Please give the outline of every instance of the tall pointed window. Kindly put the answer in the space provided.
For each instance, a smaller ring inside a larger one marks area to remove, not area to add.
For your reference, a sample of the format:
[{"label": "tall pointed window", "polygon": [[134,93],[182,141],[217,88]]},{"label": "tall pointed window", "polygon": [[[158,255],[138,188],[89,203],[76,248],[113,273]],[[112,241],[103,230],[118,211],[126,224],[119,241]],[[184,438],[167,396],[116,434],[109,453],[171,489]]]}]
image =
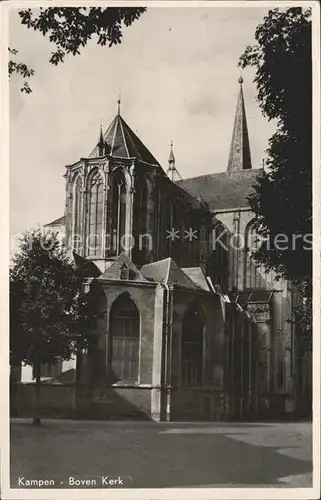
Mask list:
[{"label": "tall pointed window", "polygon": [[81,247],[82,238],[81,227],[81,215],[82,193],[82,181],[80,175],[76,179],[74,186],[74,205],[73,214],[74,218],[73,231],[73,239],[72,246],[77,253],[80,251]]},{"label": "tall pointed window", "polygon": [[139,196],[140,218],[140,230],[141,234],[144,234],[147,230],[147,187],[146,182],[142,180],[138,188],[139,190]]},{"label": "tall pointed window", "polygon": [[102,244],[102,235],[103,213],[103,180],[99,172],[95,172],[91,179],[90,185],[89,198],[89,216],[88,239],[88,256],[98,256],[101,254]]},{"label": "tall pointed window", "polygon": [[111,218],[110,224],[111,232],[110,230],[111,236],[110,255],[118,255],[124,250],[122,246],[123,242],[123,237],[125,234],[126,201],[126,184],[124,174],[121,168],[117,168],[112,174],[111,185],[111,192],[110,201],[111,205],[109,209],[109,213]]},{"label": "tall pointed window", "polygon": [[187,386],[197,386],[202,385],[203,373],[203,346],[205,325],[201,311],[197,304],[191,304],[187,309],[183,319],[182,338],[182,362],[181,366],[182,372],[182,385]]},{"label": "tall pointed window", "polygon": [[133,254],[135,262],[138,264],[145,264],[146,250],[151,247],[147,227],[147,201],[148,191],[145,179],[139,178],[138,175],[135,179],[134,205],[133,210],[134,210],[133,219],[133,235],[135,239],[135,245]]},{"label": "tall pointed window", "polygon": [[122,295],[113,303],[110,315],[111,354],[111,367],[113,374],[117,381],[129,381],[134,382],[138,380],[139,356],[139,335],[140,321],[138,309],[128,293]]},{"label": "tall pointed window", "polygon": [[244,284],[245,288],[265,288],[265,275],[264,266],[260,264],[254,260],[253,255],[260,247],[260,238],[256,232],[252,222],[250,222],[246,229],[245,236],[245,261],[244,280]]}]

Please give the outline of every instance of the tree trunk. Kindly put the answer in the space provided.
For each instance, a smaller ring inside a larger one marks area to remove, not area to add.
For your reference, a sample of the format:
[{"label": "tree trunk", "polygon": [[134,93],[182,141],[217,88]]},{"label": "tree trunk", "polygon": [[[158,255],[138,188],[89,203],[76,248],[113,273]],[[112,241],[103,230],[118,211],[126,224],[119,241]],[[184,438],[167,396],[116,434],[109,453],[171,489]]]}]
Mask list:
[{"label": "tree trunk", "polygon": [[41,395],[41,364],[39,360],[38,359],[35,365],[35,384],[34,388],[33,421],[33,425],[40,425],[41,423],[39,412],[40,403]]}]

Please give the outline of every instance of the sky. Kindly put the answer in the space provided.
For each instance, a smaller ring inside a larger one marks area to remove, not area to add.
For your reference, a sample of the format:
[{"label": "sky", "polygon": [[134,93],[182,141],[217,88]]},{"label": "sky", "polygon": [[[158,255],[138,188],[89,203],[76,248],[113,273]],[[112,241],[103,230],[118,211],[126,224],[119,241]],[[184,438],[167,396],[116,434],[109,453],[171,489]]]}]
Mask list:
[{"label": "sky", "polygon": [[[98,46],[93,38],[79,56],[68,56],[63,64],[54,67],[48,61],[54,46],[43,36],[22,26],[16,10],[10,12],[10,46],[19,51],[18,58],[36,71],[30,82],[33,92],[27,95],[20,92],[21,80],[14,75],[10,80],[10,233],[14,234],[50,222],[64,214],[65,194],[64,167],[89,154],[98,141],[100,124],[106,129],[117,112],[117,98],[121,95],[121,115],[166,170],[171,141],[173,141],[177,169],[183,178],[226,171],[239,87],[240,69],[237,65],[239,57],[247,45],[255,43],[255,29],[267,12],[267,8],[222,8],[194,7],[150,8],[131,26],[124,29],[123,44],[111,48]],[[253,168],[261,168],[269,138],[275,130],[275,125],[262,116],[256,97],[256,87],[253,82],[254,72],[251,68],[243,71],[243,87],[247,116]]]}]

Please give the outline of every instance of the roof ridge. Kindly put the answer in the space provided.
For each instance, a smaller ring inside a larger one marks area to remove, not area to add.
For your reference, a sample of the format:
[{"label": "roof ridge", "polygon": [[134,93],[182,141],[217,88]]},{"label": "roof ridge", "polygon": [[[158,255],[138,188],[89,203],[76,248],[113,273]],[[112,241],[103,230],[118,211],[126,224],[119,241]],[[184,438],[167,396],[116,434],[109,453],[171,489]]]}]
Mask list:
[{"label": "roof ridge", "polygon": [[[133,134],[136,138],[142,145],[144,147],[145,147],[144,145],[141,141],[140,142],[138,137],[133,130],[132,130],[124,119],[122,119],[126,127],[124,134],[126,137],[130,142],[133,149],[137,151],[138,156],[138,160],[141,160],[142,158],[142,157],[139,151],[136,146],[132,136],[131,134]],[[126,134],[127,132],[127,136]]]},{"label": "roof ridge", "polygon": [[[111,154],[113,154],[114,145],[116,136],[118,121],[117,119],[119,115],[116,115],[116,116],[113,121],[109,128],[111,128],[112,125],[115,121],[115,127],[112,141],[111,146]],[[107,131],[106,133],[106,140],[107,138]]]},{"label": "roof ridge", "polygon": [[[137,149],[137,148],[133,139],[134,137],[136,141],[137,141],[139,146],[142,148],[159,164],[154,156],[148,149],[146,146],[138,136],[133,130],[127,123],[124,119],[123,117],[120,117],[128,132],[129,138],[134,148]],[[138,151],[139,159],[142,160],[142,157],[139,151],[138,149]],[[150,164],[150,161],[146,163]]]},{"label": "roof ridge", "polygon": [[175,184],[180,184],[178,183],[188,181],[190,180],[199,179],[203,177],[205,177],[217,175],[228,175],[230,176],[239,174],[252,175],[253,172],[259,172],[260,170],[264,171],[263,170],[262,166],[258,168],[247,169],[236,171],[225,171],[215,172],[204,174],[203,174],[196,176],[189,177],[176,181]]},{"label": "roof ridge", "polygon": [[127,146],[127,141],[123,126],[123,121],[120,115],[116,115],[119,117],[119,121],[123,138],[124,143],[125,147],[128,157],[129,158],[132,156],[129,153],[128,144]]},{"label": "roof ridge", "polygon": [[166,257],[166,258],[152,262],[150,262],[146,264],[143,265],[145,266],[154,265],[159,263],[164,262],[167,260],[169,260],[172,258],[170,257]]},{"label": "roof ridge", "polygon": [[170,256],[168,259],[168,264],[166,276],[165,281],[166,284],[168,284],[170,272],[173,260]]}]

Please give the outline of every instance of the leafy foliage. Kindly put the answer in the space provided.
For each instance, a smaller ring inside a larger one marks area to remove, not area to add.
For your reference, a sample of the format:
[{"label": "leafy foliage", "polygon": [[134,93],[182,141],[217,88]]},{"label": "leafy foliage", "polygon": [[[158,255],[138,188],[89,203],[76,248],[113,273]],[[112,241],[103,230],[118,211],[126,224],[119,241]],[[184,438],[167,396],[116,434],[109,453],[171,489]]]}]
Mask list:
[{"label": "leafy foliage", "polygon": [[108,43],[109,47],[115,44],[120,44],[123,36],[122,31],[123,26],[128,27],[143,14],[147,8],[120,8],[110,7],[105,9],[93,7],[89,8],[85,7],[58,7],[56,8],[40,8],[40,12],[31,9],[23,10],[19,12],[22,24],[37,31],[40,31],[44,36],[48,35],[50,41],[56,44],[57,50],[51,54],[50,62],[56,65],[64,60],[65,54],[80,55],[80,49],[85,46],[90,39],[94,36],[98,37],[97,44],[104,46]]},{"label": "leafy foliage", "polygon": [[31,365],[39,363],[53,362],[57,357],[68,360],[79,347],[85,346],[88,340],[87,330],[88,320],[88,302],[82,290],[82,277],[64,251],[56,233],[37,230],[24,234],[21,240],[20,252],[14,257],[14,264],[10,274],[10,349],[11,359]]},{"label": "leafy foliage", "polygon": [[312,291],[312,64],[311,41],[311,10],[294,7],[282,11],[278,9],[270,10],[262,24],[257,27],[255,35],[256,45],[247,47],[239,62],[242,67],[251,66],[256,68],[255,82],[258,90],[257,98],[263,114],[270,120],[274,119],[277,123],[277,129],[274,135],[270,138],[266,162],[267,170],[259,181],[249,199],[249,203],[255,214],[255,229],[266,240],[254,255],[255,259],[265,265],[267,269],[273,269],[281,276],[292,279],[296,292],[295,316],[307,338],[311,338]]},{"label": "leafy foliage", "polygon": [[[312,228],[312,74],[311,51],[311,29],[310,10],[303,11],[302,8],[290,8],[283,12],[276,9],[269,11],[262,24],[257,27],[255,35],[257,44],[246,49],[240,60],[241,67],[252,66],[256,67],[255,81],[258,91],[258,101],[264,115],[277,121],[277,131],[269,140],[266,165],[267,170],[248,200],[256,216],[256,230],[264,237],[270,236],[269,241],[258,250],[255,258],[284,277],[297,278],[305,278],[311,276],[312,244],[311,240]],[[276,235],[285,235],[289,244],[275,244]],[[293,244],[293,235],[297,235]]]},{"label": "leafy foliage", "polygon": [[[11,75],[15,73],[19,75],[24,79],[23,84],[23,85],[20,90],[23,92],[29,93],[33,91],[32,90],[29,84],[28,79],[29,78],[34,74],[34,70],[33,69],[29,69],[26,64],[19,62],[15,61],[12,59],[10,59],[8,65],[9,78]],[[8,50],[10,55],[14,57],[18,54],[17,50],[9,47]]]},{"label": "leafy foliage", "polygon": [[296,337],[297,345],[297,355],[300,356],[307,350],[312,350],[312,308],[313,302],[311,282],[310,280],[305,280],[301,279],[294,282],[294,302],[293,306],[294,316],[294,320],[298,328]]},{"label": "leafy foliage", "polygon": [[[52,64],[56,65],[64,61],[66,55],[70,54],[75,55],[80,54],[82,49],[91,38],[96,37],[98,45],[111,47],[122,42],[123,34],[123,28],[129,26],[145,12],[147,8],[141,7],[134,8],[130,7],[122,8],[110,7],[106,8],[86,7],[50,7],[37,9],[24,9],[18,12],[22,23],[26,27],[40,32],[56,45],[56,50],[52,52],[49,60]],[[9,76],[16,73],[27,79],[35,73],[23,63],[16,63],[12,58],[9,62]],[[21,90],[28,93],[32,91],[26,79]],[[18,51],[9,48],[10,55],[15,56]]]}]

